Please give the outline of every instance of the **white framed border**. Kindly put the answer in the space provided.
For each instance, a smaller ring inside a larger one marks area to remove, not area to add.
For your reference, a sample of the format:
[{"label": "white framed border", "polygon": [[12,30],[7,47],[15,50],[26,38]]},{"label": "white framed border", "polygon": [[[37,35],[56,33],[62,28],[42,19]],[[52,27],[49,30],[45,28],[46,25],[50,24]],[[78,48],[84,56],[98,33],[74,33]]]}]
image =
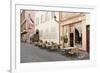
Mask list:
[{"label": "white framed border", "polygon": [[[65,68],[63,69],[72,68],[78,68],[82,67],[83,68],[88,67],[92,67],[96,65],[95,56],[95,24],[94,26],[95,22],[95,8],[91,6],[77,5],[73,5],[67,4],[69,5],[63,5],[65,6],[61,5],[61,6],[59,5],[55,6],[57,5],[52,6],[54,5],[44,5],[46,4],[42,5],[28,4],[19,4],[15,2],[13,3],[12,1],[11,6],[12,6],[11,9],[11,71],[12,73],[15,72],[31,71],[37,71],[56,69],[61,69]],[[53,62],[49,62],[33,63],[25,63],[21,64],[20,61],[20,9],[24,9],[37,10],[43,10],[58,11],[65,11],[69,12],[67,11],[74,12],[89,12],[91,16],[90,25],[91,25],[90,30],[90,50],[91,48],[90,53],[90,60],[86,60],[72,61],[67,61]]]}]

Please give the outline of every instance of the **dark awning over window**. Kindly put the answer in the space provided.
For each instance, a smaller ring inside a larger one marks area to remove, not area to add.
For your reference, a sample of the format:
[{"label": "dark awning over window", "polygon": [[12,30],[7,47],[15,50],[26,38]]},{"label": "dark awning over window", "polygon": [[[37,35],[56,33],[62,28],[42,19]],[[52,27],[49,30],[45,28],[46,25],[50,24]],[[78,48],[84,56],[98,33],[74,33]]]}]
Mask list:
[{"label": "dark awning over window", "polygon": [[28,31],[25,31],[21,32],[21,35],[28,33],[26,32]]}]

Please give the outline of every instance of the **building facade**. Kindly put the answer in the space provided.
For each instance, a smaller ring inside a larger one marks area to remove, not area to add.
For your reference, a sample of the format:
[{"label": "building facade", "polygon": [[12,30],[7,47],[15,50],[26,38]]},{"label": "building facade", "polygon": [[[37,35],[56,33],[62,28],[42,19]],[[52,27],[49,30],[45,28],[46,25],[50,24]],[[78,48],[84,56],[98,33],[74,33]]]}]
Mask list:
[{"label": "building facade", "polygon": [[28,10],[22,10],[21,13],[20,18],[21,22],[20,20],[21,26],[21,41],[30,42],[30,38],[34,33],[35,29],[35,25],[34,20],[35,16],[33,15],[35,15],[34,11]]},{"label": "building facade", "polygon": [[21,37],[22,41],[30,42],[30,37],[37,31],[35,30],[39,30],[39,39],[45,41],[52,42],[52,41],[56,43],[61,45],[61,48],[73,47],[77,46],[80,50],[85,51],[87,51],[89,54],[90,46],[90,41],[89,43],[90,39],[90,15],[89,13],[77,12],[62,12],[46,11],[39,11],[23,10],[21,13]]},{"label": "building facade", "polygon": [[[66,12],[60,12],[60,44],[63,44],[62,48],[63,47],[73,47],[77,46],[80,50],[85,51],[87,51],[89,54],[89,42],[90,36],[89,32],[90,28],[89,30],[90,25],[89,22],[90,24],[89,20],[90,18],[89,13],[74,13],[68,12],[70,13]],[[62,40],[62,36],[64,36],[67,35],[67,39],[68,37],[67,42],[67,43]]]},{"label": "building facade", "polygon": [[40,34],[39,38],[40,36],[40,40],[51,42],[52,41],[56,43],[59,43],[59,25],[54,19],[55,14],[58,18],[59,16],[59,12],[55,12],[49,11],[51,12],[47,11],[35,11],[35,20],[36,26],[35,30],[39,29],[37,30],[39,30],[39,36]]}]

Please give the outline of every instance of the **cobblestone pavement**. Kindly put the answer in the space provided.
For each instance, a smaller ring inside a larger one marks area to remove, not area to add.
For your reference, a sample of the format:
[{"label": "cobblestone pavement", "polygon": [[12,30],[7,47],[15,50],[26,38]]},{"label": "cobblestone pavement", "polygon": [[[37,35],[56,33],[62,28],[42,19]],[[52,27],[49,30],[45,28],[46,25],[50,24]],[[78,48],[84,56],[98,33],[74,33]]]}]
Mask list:
[{"label": "cobblestone pavement", "polygon": [[[51,52],[45,49],[40,49],[40,48],[35,46],[32,44],[25,43],[21,43],[21,63],[35,62],[42,62],[55,61],[67,61],[71,60],[69,61],[74,60],[79,60],[79,59],[75,57],[73,58],[74,57],[69,57],[61,55],[59,52]],[[86,57],[87,60],[89,58],[87,57]],[[82,59],[82,58],[81,57],[81,59]],[[85,59],[85,58],[84,58],[84,59]]]}]

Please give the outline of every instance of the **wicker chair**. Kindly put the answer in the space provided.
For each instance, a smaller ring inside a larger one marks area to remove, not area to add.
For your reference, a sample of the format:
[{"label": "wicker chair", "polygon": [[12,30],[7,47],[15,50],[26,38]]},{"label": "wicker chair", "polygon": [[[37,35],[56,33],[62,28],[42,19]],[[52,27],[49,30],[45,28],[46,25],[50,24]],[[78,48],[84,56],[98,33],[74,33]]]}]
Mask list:
[{"label": "wicker chair", "polygon": [[44,49],[46,48],[47,41],[46,41],[42,43],[41,47]]},{"label": "wicker chair", "polygon": [[79,50],[79,49],[75,47],[74,49],[70,49],[72,50],[68,52],[69,55],[74,56],[78,56]]},{"label": "wicker chair", "polygon": [[39,47],[42,47],[43,41],[41,39],[38,44]]},{"label": "wicker chair", "polygon": [[52,45],[48,42],[46,44],[46,48],[49,50],[50,49]]},{"label": "wicker chair", "polygon": [[52,51],[56,51],[57,50],[57,46],[56,43],[52,42],[51,41],[51,46],[49,50]]}]

